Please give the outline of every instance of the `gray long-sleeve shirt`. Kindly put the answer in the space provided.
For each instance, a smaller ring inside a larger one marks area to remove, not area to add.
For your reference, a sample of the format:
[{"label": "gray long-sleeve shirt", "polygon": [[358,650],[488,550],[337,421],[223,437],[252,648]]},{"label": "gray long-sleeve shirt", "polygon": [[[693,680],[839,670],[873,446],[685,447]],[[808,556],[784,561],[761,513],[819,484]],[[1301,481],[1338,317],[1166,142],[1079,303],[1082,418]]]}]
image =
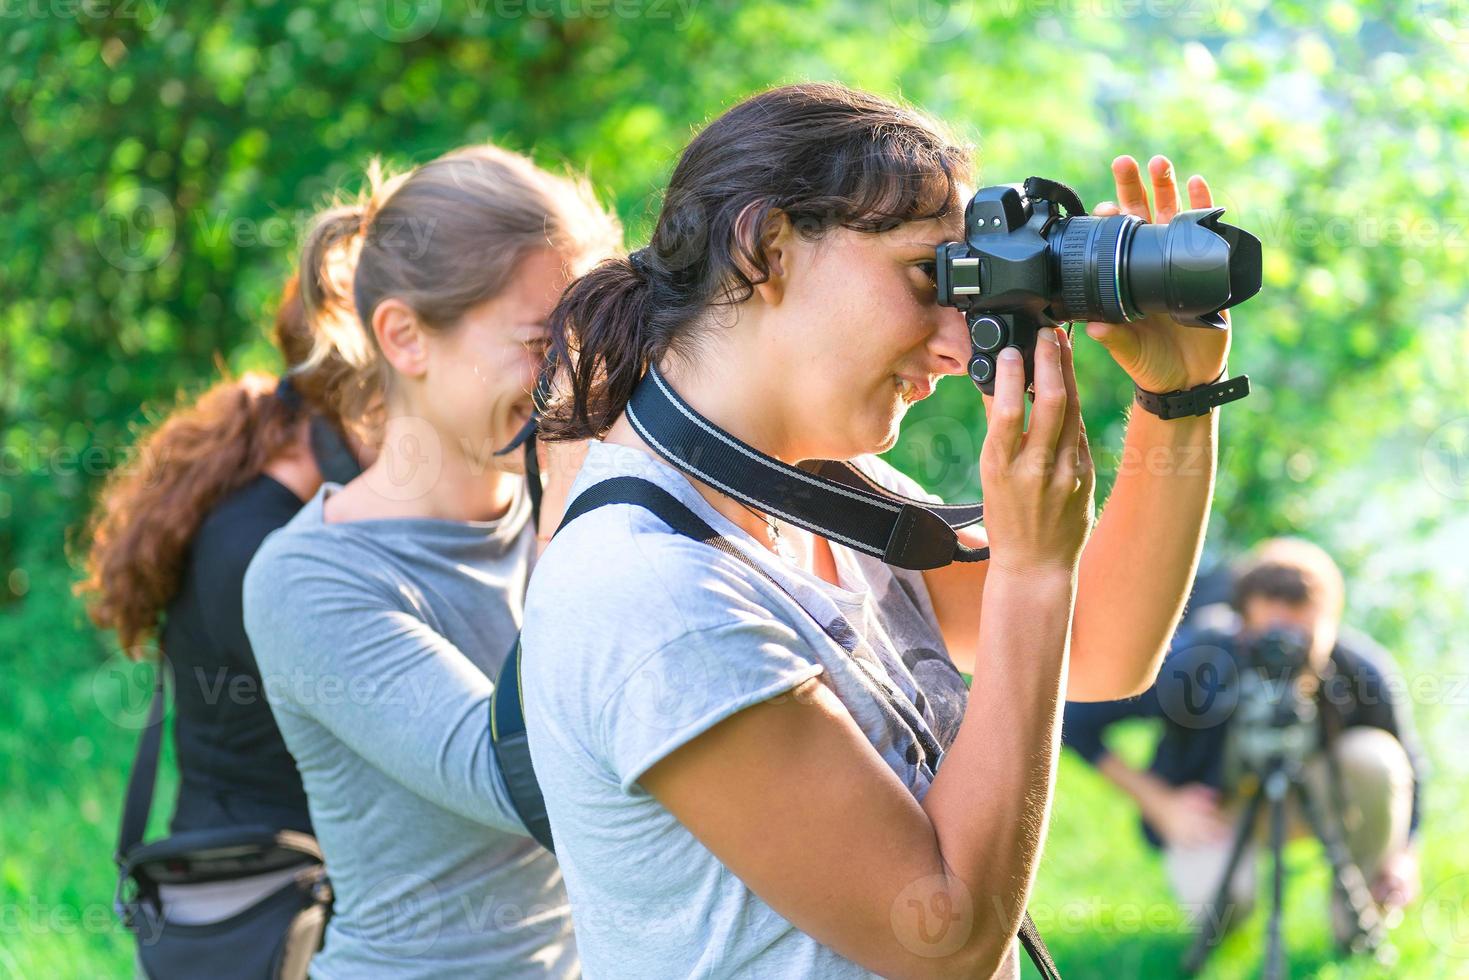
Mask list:
[{"label": "gray long-sleeve shirt", "polygon": [[514,814],[489,741],[489,705],[495,675],[518,631],[534,544],[528,497],[522,490],[506,517],[491,523],[402,518],[324,524],[323,500],[339,487],[328,483],[288,525],[268,537],[247,570],[244,589],[245,622],[271,706],[301,774],[336,895],[334,915],[311,975],[324,978],[480,976],[567,977],[579,975],[568,904],[556,860],[527,837]]}]

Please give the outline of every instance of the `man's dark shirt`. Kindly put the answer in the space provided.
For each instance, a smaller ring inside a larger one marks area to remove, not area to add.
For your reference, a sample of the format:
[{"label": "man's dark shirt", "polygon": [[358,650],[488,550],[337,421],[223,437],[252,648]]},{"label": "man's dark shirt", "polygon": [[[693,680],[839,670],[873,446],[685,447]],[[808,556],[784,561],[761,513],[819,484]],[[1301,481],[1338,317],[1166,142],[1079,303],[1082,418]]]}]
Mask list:
[{"label": "man's dark shirt", "polygon": [[174,738],[181,777],[178,802],[171,825],[172,832],[249,824],[311,832],[311,824],[301,778],[276,725],[242,621],[242,576],[266,535],[289,522],[303,504],[294,493],[270,477],[262,474],[222,501],[207,516],[192,539],[180,589],[168,607],[160,642],[173,672],[175,713]]},{"label": "man's dark shirt", "polygon": [[[1164,727],[1149,771],[1173,787],[1196,782],[1223,790],[1228,727],[1238,696],[1237,644],[1232,634],[1180,630],[1153,686],[1135,699],[1093,703],[1067,702],[1064,715],[1063,742],[1094,766],[1107,751],[1102,736],[1109,725],[1130,718],[1160,718]],[[1322,732],[1338,732],[1358,725],[1378,728],[1393,734],[1405,749],[1415,774],[1411,828],[1416,833],[1421,817],[1424,768],[1407,701],[1405,687],[1389,655],[1367,636],[1342,630],[1323,675],[1317,698]],[[1143,828],[1148,841],[1158,847],[1161,839],[1144,820]]]}]

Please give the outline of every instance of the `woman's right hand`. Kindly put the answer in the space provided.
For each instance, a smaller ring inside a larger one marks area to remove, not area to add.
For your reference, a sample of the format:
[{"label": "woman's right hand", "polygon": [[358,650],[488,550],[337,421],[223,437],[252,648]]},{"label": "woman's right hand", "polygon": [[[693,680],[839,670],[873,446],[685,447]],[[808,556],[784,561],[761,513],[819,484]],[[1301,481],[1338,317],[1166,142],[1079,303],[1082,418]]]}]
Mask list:
[{"label": "woman's right hand", "polygon": [[1025,424],[1025,369],[1020,351],[1007,347],[998,359],[994,396],[984,398],[988,427],[981,454],[980,467],[992,568],[1028,573],[1062,570],[1073,575],[1093,521],[1094,470],[1079,405],[1069,337],[1059,329],[1045,328],[1039,332],[1034,359],[1034,403],[1028,428]]}]

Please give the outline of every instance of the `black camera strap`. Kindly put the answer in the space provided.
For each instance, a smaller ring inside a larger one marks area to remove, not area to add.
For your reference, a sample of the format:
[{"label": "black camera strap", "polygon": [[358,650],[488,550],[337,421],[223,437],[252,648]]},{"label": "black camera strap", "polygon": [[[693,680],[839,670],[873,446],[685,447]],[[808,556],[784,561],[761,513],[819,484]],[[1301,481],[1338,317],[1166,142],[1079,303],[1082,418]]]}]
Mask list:
[{"label": "black camera strap", "polygon": [[768,514],[893,565],[915,570],[943,567],[955,561],[982,561],[989,557],[989,548],[971,548],[958,541],[955,531],[983,520],[983,503],[944,505],[906,498],[877,485],[849,463],[841,461],[810,461],[811,470],[782,462],[742,442],[693,409],[652,366],[629,400],[625,415],[637,433],[665,461],[682,472]]}]

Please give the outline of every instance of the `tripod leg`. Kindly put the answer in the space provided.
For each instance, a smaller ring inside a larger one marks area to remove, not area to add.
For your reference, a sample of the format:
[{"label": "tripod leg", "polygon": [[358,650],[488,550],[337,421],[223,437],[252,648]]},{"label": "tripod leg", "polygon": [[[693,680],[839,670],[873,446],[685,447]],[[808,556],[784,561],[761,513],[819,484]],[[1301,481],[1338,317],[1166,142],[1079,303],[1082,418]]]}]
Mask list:
[{"label": "tripod leg", "polygon": [[1375,950],[1386,941],[1386,928],[1364,876],[1347,849],[1337,823],[1325,810],[1309,782],[1301,781],[1297,785],[1304,815],[1312,831],[1323,845],[1332,869],[1333,893],[1343,896],[1352,914],[1353,934],[1350,941],[1352,951]]},{"label": "tripod leg", "polygon": [[1265,788],[1270,804],[1270,845],[1272,860],[1272,905],[1267,928],[1267,947],[1265,967],[1263,974],[1264,980],[1281,980],[1285,975],[1285,962],[1282,925],[1283,913],[1284,856],[1286,803],[1290,782],[1284,771],[1277,769],[1268,776]]},{"label": "tripod leg", "polygon": [[1230,906],[1230,889],[1235,872],[1253,832],[1255,821],[1264,799],[1263,785],[1251,795],[1238,823],[1230,855],[1213,900],[1205,909],[1201,928],[1183,961],[1182,968],[1186,975],[1196,975],[1202,968],[1209,953],[1221,938],[1225,912]]}]

